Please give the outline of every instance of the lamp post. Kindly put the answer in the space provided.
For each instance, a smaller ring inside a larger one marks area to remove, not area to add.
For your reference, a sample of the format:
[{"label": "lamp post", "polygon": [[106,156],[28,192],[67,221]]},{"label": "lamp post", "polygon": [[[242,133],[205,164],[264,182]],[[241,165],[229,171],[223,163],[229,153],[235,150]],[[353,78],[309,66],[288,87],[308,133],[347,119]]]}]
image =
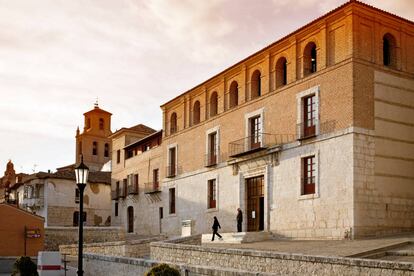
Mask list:
[{"label": "lamp post", "polygon": [[79,231],[78,252],[78,269],[77,274],[80,276],[84,275],[83,274],[83,220],[84,216],[83,215],[83,198],[84,190],[86,186],[88,179],[89,169],[83,162],[83,156],[81,156],[81,161],[79,165],[75,168],[75,173],[77,186],[79,190],[79,196],[80,194],[79,203],[79,224],[78,222],[79,227]]}]

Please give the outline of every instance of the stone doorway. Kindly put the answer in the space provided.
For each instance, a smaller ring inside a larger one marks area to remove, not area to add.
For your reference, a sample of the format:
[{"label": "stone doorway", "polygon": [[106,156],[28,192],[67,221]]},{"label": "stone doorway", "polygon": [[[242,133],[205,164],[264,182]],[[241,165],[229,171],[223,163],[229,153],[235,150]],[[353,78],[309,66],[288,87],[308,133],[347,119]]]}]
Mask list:
[{"label": "stone doorway", "polygon": [[246,200],[247,206],[246,210],[247,220],[247,232],[258,231],[264,231],[264,218],[265,212],[264,207],[265,209],[264,198],[264,175],[245,179],[246,187]]}]

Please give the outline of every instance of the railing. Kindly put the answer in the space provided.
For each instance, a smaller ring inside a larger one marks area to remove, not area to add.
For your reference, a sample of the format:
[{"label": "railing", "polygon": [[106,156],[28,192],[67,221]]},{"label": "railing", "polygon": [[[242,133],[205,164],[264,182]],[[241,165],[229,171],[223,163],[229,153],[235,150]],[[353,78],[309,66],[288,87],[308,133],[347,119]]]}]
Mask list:
[{"label": "railing", "polygon": [[218,157],[217,153],[209,153],[205,155],[205,166],[208,167],[213,166],[218,164]]},{"label": "railing", "polygon": [[178,167],[176,166],[167,166],[166,169],[166,177],[169,178],[175,177],[177,175]]},{"label": "railing", "polygon": [[136,185],[128,185],[127,189],[128,191],[128,195],[137,195],[139,193],[139,189],[138,185],[134,184]]},{"label": "railing", "polygon": [[114,200],[118,200],[119,198],[119,189],[117,190],[112,190],[111,193],[111,199]]},{"label": "railing", "polygon": [[39,207],[43,207],[44,203],[44,198],[42,197],[31,197],[33,198],[29,198],[23,199],[22,203],[26,205],[28,207],[35,207],[35,206]]},{"label": "railing", "polygon": [[273,146],[291,142],[295,140],[295,135],[291,134],[276,134],[260,133],[253,136],[249,136],[229,143],[229,157],[235,157],[250,153]]},{"label": "railing", "polygon": [[127,188],[126,190],[124,187],[120,189],[119,192],[119,198],[125,198],[126,196],[127,190],[126,192]]},{"label": "railing", "polygon": [[148,194],[154,193],[161,192],[161,191],[160,187],[159,182],[148,182],[150,183],[145,183],[145,193]]},{"label": "railing", "polygon": [[334,120],[321,122],[317,119],[314,119],[314,125],[312,126],[308,126],[303,122],[299,124],[297,124],[296,133],[297,137],[295,138],[298,140],[308,139],[309,138],[314,137],[317,135],[329,133],[334,131],[336,127],[336,121]]}]

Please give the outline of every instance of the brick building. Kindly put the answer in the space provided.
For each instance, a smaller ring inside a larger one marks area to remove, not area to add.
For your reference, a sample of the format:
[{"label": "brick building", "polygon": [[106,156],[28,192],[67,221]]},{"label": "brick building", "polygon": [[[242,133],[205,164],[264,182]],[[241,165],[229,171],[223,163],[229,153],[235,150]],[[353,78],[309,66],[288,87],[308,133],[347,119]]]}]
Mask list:
[{"label": "brick building", "polygon": [[[224,232],[236,231],[236,209],[240,207],[244,212],[243,231],[270,231],[282,237],[299,238],[334,238],[359,237],[414,230],[414,52],[414,23],[374,7],[352,0],[326,14],[162,105],[163,117],[162,143],[132,156],[129,150],[146,144],[128,145],[113,139],[113,153],[118,152],[118,161],[112,164],[113,213],[117,218],[113,223],[127,227],[133,222],[133,232],[145,234],[154,233],[180,234],[182,220],[191,220],[195,234],[211,232],[212,216],[218,216]],[[159,174],[160,186],[156,193],[146,194],[144,182],[151,182],[151,174],[156,168]],[[138,192],[120,195],[116,191],[128,191],[128,183],[136,183]],[[144,172],[144,180],[134,181],[134,174],[141,176]]]}]

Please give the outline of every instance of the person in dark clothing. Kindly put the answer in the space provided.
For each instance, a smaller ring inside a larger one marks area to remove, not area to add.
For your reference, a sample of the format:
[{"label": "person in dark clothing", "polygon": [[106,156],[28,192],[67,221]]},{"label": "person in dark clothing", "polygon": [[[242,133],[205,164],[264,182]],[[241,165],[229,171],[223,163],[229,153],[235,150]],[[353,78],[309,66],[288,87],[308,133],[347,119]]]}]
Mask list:
[{"label": "person in dark clothing", "polygon": [[218,220],[216,216],[214,216],[214,222],[212,227],[213,231],[212,241],[214,241],[215,235],[217,235],[218,236],[221,241],[222,239],[222,237],[218,232],[219,227],[221,230],[221,227]]},{"label": "person in dark clothing", "polygon": [[237,211],[238,211],[237,216],[237,230],[238,232],[242,232],[242,228],[243,216],[242,212],[240,208],[238,208]]}]

